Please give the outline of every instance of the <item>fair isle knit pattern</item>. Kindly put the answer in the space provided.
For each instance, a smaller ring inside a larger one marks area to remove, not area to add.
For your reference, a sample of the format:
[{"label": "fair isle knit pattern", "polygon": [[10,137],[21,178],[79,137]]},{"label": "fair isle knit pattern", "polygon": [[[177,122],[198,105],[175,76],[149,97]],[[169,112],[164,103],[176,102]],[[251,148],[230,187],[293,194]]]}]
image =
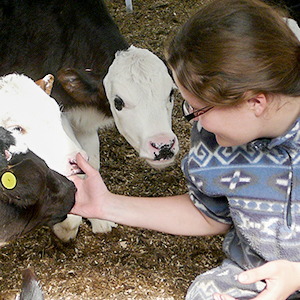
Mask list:
[{"label": "fair isle knit pattern", "polygon": [[226,255],[244,269],[256,267],[267,261],[282,259],[287,259],[293,261],[300,261],[300,139],[300,120],[299,118],[290,131],[284,135],[275,139],[267,139],[257,140],[239,147],[219,147],[213,135],[200,128],[199,123],[195,123],[192,130],[192,145],[188,156],[182,161],[182,168],[187,178],[190,196],[196,207],[208,216],[223,223],[233,224],[232,230],[226,235],[223,246]]}]

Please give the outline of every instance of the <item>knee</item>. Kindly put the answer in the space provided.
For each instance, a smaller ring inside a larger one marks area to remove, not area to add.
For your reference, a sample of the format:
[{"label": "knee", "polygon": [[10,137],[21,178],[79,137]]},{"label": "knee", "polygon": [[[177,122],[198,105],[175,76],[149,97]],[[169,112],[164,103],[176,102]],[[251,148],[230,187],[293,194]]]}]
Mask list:
[{"label": "knee", "polygon": [[186,300],[206,300],[213,299],[213,294],[217,292],[220,292],[215,283],[215,278],[210,278],[210,276],[205,276],[205,274],[203,274],[196,277],[196,278],[189,288],[186,295]]}]

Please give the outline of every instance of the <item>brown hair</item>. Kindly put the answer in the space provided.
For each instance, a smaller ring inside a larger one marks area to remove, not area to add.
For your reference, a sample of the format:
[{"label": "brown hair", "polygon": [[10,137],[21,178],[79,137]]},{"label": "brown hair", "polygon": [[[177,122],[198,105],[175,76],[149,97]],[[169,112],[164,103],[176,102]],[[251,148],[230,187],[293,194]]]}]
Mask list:
[{"label": "brown hair", "polygon": [[300,96],[300,43],[287,25],[280,12],[258,0],[213,0],[204,5],[191,19],[187,21],[171,41],[166,50],[166,58],[169,65],[173,70],[180,83],[190,92],[208,104],[222,106],[234,106],[261,93],[266,95],[281,94],[292,96]]}]

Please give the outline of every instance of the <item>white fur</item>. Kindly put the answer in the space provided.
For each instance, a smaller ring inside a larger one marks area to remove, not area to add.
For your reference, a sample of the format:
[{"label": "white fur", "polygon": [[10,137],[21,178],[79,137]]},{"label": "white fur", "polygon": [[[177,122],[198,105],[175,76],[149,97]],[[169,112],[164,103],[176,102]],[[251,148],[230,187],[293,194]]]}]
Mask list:
[{"label": "white fur", "polygon": [[39,87],[35,83],[34,81],[23,75],[11,74],[0,78],[0,125],[13,133],[18,143],[24,143],[31,150],[46,161],[47,165],[52,169],[66,176],[71,175],[74,171],[73,167],[69,162],[75,159],[76,153],[81,152],[86,156],[85,152],[67,136],[63,128],[61,120],[61,113],[58,104]]},{"label": "white fur", "polygon": [[[140,157],[144,158],[148,163],[157,168],[164,167],[172,163],[179,149],[177,138],[173,132],[171,122],[173,103],[170,99],[170,93],[175,86],[166,66],[158,57],[148,50],[138,48],[131,46],[128,50],[117,52],[114,60],[109,69],[108,73],[104,79],[104,85],[107,97],[110,103],[110,107],[117,127],[119,131],[126,139],[139,153]],[[173,150],[174,154],[173,158],[162,160],[155,160],[154,152],[157,152],[151,145],[151,143],[168,144],[170,140],[174,140]],[[120,112],[115,108],[114,101],[116,96],[120,97],[125,102],[125,106]]]}]

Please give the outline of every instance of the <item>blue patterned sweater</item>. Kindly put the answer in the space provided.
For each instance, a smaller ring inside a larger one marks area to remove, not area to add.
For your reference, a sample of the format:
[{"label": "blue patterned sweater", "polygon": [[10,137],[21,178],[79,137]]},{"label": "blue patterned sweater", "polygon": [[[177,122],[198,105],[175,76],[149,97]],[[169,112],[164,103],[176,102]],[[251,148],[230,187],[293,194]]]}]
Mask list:
[{"label": "blue patterned sweater", "polygon": [[222,147],[217,144],[214,135],[200,128],[198,121],[193,125],[191,136],[191,150],[182,162],[182,169],[187,178],[190,196],[196,207],[208,216],[220,222],[234,225],[225,237],[223,247],[227,256],[245,269],[256,267],[268,261],[283,259],[300,262],[300,117],[289,132],[282,136],[274,139],[266,139],[256,140],[245,145],[236,147]]}]

